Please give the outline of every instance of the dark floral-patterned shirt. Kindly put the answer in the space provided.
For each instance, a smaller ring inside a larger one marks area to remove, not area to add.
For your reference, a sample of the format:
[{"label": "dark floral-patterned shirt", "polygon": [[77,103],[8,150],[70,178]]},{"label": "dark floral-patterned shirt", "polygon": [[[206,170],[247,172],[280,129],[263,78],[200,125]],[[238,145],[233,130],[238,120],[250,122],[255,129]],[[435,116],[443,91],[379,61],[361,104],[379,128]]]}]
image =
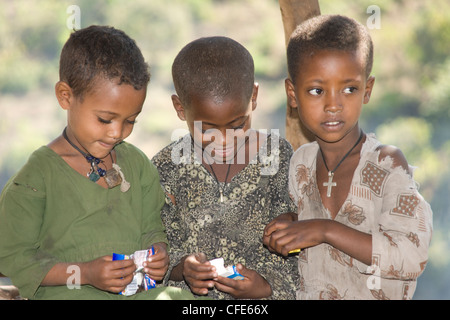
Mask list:
[{"label": "dark floral-patterned shirt", "polygon": [[[184,256],[200,252],[205,253],[208,259],[223,257],[226,265],[235,265],[239,263],[258,272],[271,284],[273,293],[270,299],[295,299],[295,286],[298,280],[295,257],[287,259],[271,253],[263,246],[262,239],[263,231],[268,222],[282,213],[296,212],[296,208],[289,196],[288,185],[289,160],[292,154],[292,148],[287,141],[272,133],[260,147],[255,158],[226,184],[217,182],[213,175],[204,167],[194,151],[190,136],[188,135],[169,145],[159,152],[152,160],[158,169],[162,185],[166,193],[174,196],[174,204],[168,196],[162,211],[162,217],[165,224],[170,245],[170,265],[168,275]],[[232,299],[230,295],[214,289],[207,296],[216,299]],[[167,284],[188,289],[187,283],[168,280]],[[220,191],[222,187],[224,197],[224,201],[220,202]],[[186,153],[180,156],[180,150]]]}]

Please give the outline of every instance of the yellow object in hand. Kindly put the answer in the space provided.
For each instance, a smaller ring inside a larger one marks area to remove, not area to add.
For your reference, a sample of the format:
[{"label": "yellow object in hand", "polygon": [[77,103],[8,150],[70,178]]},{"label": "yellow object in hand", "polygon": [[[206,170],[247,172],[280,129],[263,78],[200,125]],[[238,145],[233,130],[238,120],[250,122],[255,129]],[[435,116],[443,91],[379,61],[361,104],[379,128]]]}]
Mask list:
[{"label": "yellow object in hand", "polygon": [[297,253],[301,252],[301,249],[296,249],[289,251],[289,254]]}]

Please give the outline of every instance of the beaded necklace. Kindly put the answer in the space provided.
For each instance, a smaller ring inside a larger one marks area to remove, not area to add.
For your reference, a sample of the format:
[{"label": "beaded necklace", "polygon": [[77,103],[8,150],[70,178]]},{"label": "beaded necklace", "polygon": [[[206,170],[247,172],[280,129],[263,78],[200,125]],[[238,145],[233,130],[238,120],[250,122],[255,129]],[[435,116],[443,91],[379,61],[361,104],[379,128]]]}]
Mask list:
[{"label": "beaded necklace", "polygon": [[118,165],[114,161],[110,151],[109,156],[111,157],[112,165],[112,169],[106,170],[99,167],[99,163],[103,164],[103,160],[102,160],[84,152],[75,145],[68,137],[66,133],[66,127],[63,132],[63,136],[68,143],[75,149],[83,155],[88,163],[90,163],[91,167],[87,175],[90,181],[95,183],[102,177],[104,178],[107,185],[109,189],[113,188],[119,185],[121,185],[120,191],[125,192],[130,188],[130,184],[126,181],[123,173]]}]

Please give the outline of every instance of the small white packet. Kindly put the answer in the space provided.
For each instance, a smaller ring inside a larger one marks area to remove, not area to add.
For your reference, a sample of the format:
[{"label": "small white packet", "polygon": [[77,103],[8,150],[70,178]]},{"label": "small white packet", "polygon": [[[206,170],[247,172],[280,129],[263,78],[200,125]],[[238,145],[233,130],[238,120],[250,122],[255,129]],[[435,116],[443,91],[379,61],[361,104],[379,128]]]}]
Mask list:
[{"label": "small white packet", "polygon": [[217,272],[219,276],[225,277],[237,280],[243,280],[244,278],[237,270],[235,266],[229,266],[225,267],[224,264],[224,259],[222,258],[217,258],[209,261],[216,269]]}]

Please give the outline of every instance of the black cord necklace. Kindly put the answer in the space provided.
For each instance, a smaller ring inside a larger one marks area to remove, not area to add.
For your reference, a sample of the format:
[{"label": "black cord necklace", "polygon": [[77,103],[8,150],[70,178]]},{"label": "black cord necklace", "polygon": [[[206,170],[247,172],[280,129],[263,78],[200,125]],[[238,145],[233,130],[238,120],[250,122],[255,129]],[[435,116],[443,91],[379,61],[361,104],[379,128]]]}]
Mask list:
[{"label": "black cord necklace", "polygon": [[[228,166],[224,182],[223,187],[221,185],[220,181],[219,181],[215,172],[212,166],[212,164],[208,163],[209,166],[214,177],[218,184],[219,188],[220,198],[220,202],[223,203],[224,201],[224,191],[226,186],[230,171],[231,165],[234,161],[236,157],[236,156],[242,147],[245,146],[248,140],[248,136],[246,136],[245,139],[244,143],[242,144],[234,154],[233,159],[233,161],[228,164]],[[204,153],[204,149],[202,146],[202,150]]]},{"label": "black cord necklace", "polygon": [[125,192],[129,189],[130,185],[126,180],[119,166],[115,163],[113,158],[111,152],[109,154],[111,158],[112,164],[112,169],[108,170],[103,169],[99,167],[99,164],[104,162],[102,160],[84,152],[75,145],[68,137],[66,133],[66,127],[63,132],[63,136],[70,145],[84,156],[88,163],[90,163],[91,167],[90,171],[87,173],[87,177],[93,182],[95,183],[102,177],[104,178],[109,189],[113,188],[121,184],[121,191]]},{"label": "black cord necklace", "polygon": [[[82,150],[77,147],[68,137],[66,133],[66,129],[64,129],[63,134],[63,136],[68,143],[75,149],[84,156],[87,161],[91,164],[91,168],[87,175],[91,181],[96,182],[101,178],[99,177],[103,177],[105,176],[107,171],[106,170],[99,167],[99,164],[104,162],[102,160],[82,151]],[[109,155],[111,156],[111,161],[114,162],[110,151]]]},{"label": "black cord necklace", "polygon": [[218,184],[219,185],[220,201],[222,204],[224,201],[224,195],[223,197],[224,189],[225,189],[229,174],[232,162],[231,164],[231,161],[228,165],[227,171],[224,183],[223,188],[222,188],[214,170],[211,164],[208,164],[214,177]]},{"label": "black cord necklace", "polygon": [[325,158],[321,149],[319,148],[325,166],[328,172],[328,182],[324,182],[323,185],[327,187],[327,197],[331,197],[331,191],[332,187],[337,186],[337,182],[333,182],[334,173],[342,163],[359,143],[361,140],[363,136],[363,132],[361,129],[360,134],[360,135],[358,139],[351,149],[347,152],[334,169],[330,171],[327,165]]}]

